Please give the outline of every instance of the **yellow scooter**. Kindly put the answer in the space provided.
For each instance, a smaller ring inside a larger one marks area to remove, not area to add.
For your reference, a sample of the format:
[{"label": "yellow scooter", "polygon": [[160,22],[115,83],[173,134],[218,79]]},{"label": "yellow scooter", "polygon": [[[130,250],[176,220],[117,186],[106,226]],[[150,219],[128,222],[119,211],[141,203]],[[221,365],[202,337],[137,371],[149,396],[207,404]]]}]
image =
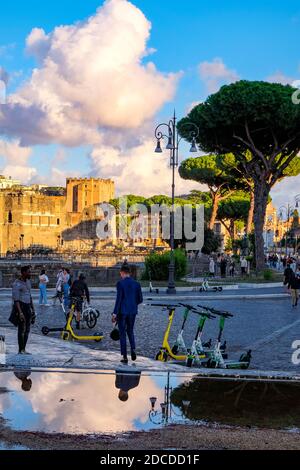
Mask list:
[{"label": "yellow scooter", "polygon": [[61,332],[61,338],[65,341],[73,341],[71,340],[80,341],[91,341],[100,342],[103,340],[104,336],[102,332],[96,333],[92,336],[93,335],[76,335],[72,327],[72,321],[74,317],[76,302],[77,299],[72,299],[71,307],[69,312],[67,316],[67,320],[66,324],[64,328],[53,328],[51,329],[47,327],[42,327],[42,333],[47,336],[51,332]]},{"label": "yellow scooter", "polygon": [[[171,359],[182,362],[186,362],[188,355],[188,350],[183,354],[177,354],[178,349],[170,346],[169,341],[169,337],[174,318],[176,308],[182,306],[180,305],[156,304],[149,304],[152,306],[156,306],[163,307],[164,310],[168,310],[168,324],[164,336],[162,346],[157,354],[155,359],[162,362],[166,362]],[[195,311],[197,314],[198,312],[191,306],[184,305],[188,311]],[[183,327],[187,317],[187,312],[185,312]],[[204,353],[203,358],[201,355],[200,359],[204,359],[206,356]]]}]

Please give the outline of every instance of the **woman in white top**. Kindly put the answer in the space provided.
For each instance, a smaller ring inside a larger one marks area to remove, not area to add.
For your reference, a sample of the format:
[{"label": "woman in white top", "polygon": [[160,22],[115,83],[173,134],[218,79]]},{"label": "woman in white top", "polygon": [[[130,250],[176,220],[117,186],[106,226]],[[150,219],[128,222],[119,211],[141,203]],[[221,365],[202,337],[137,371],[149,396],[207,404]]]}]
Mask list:
[{"label": "woman in white top", "polygon": [[213,258],[211,256],[209,264],[209,270],[210,276],[215,276],[215,263]]},{"label": "woman in white top", "polygon": [[45,270],[42,270],[40,275],[39,278],[39,285],[40,293],[39,304],[41,305],[48,306],[47,293],[47,285],[49,282],[48,276],[46,274]]}]

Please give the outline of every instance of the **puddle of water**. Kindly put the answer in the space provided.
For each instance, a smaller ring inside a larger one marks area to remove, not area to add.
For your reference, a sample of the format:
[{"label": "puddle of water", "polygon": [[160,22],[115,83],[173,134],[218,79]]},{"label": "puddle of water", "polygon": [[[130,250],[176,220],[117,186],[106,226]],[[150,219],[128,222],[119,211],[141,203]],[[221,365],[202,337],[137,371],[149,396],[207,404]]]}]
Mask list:
[{"label": "puddle of water", "polygon": [[11,445],[11,446],[0,441],[0,451],[16,451],[23,450],[27,450],[29,449],[23,446],[17,445],[18,446]]},{"label": "puddle of water", "polygon": [[[144,375],[137,372],[126,374],[117,371],[103,374],[91,374],[32,372],[28,371],[4,372],[0,374],[0,413],[11,429],[18,430],[77,434],[100,433],[106,433],[113,434],[125,432],[150,429],[167,423],[168,418],[174,422],[179,423],[186,419],[177,406],[173,405],[167,416],[162,414],[160,404],[165,402],[165,386],[168,379],[167,375],[154,376]],[[180,377],[169,375],[169,398],[171,390],[183,384],[191,375]],[[150,397],[156,397],[155,410],[151,411]]]},{"label": "puddle of water", "polygon": [[122,371],[113,371],[102,374],[85,373],[35,372],[28,371],[0,372],[0,415],[11,429],[52,433],[85,434],[115,434],[156,428],[172,423],[192,423],[199,422],[298,430],[300,426],[300,383],[271,383],[227,380],[223,381],[203,378],[199,378],[196,374],[177,375],[173,373],[161,373],[157,376],[136,372],[129,374]]}]

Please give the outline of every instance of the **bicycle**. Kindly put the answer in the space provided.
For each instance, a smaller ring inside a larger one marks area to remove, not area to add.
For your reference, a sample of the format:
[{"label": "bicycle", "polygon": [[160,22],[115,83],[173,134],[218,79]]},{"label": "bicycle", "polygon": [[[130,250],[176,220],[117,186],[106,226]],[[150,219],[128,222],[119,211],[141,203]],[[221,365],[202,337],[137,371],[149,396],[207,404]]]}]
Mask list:
[{"label": "bicycle", "polygon": [[78,335],[74,333],[72,326],[72,322],[75,314],[76,302],[79,300],[76,298],[71,298],[71,305],[70,310],[66,317],[66,322],[65,327],[61,328],[49,328],[45,326],[42,329],[43,335],[47,336],[51,332],[61,332],[61,338],[65,341],[71,340],[82,341],[90,341],[101,342],[104,337],[103,332],[95,333],[93,336],[89,335]]},{"label": "bicycle", "polygon": [[56,295],[51,298],[52,302],[52,306],[55,307],[56,305],[56,301],[58,300],[62,309],[65,315],[66,313],[66,311],[64,303],[64,297],[63,292],[59,291],[56,291]]},{"label": "bicycle", "polygon": [[80,321],[84,322],[87,324],[88,328],[92,329],[96,326],[98,318],[100,317],[100,313],[99,310],[93,307],[88,304],[86,299],[84,299],[83,304],[82,310],[80,313]]}]

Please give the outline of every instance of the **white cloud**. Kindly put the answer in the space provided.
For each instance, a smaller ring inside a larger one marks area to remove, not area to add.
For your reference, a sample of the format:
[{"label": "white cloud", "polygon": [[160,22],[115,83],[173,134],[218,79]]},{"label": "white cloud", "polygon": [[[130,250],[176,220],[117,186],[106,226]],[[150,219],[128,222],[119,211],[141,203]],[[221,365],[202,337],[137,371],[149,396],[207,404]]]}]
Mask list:
[{"label": "white cloud", "polygon": [[280,71],[276,71],[275,73],[271,75],[266,78],[266,81],[273,83],[280,83],[285,85],[288,84],[292,84],[292,83],[295,79],[286,75],[282,72]]},{"label": "white cloud", "polygon": [[297,176],[285,178],[281,181],[272,189],[271,194],[274,205],[277,207],[284,204],[286,205],[289,203],[293,206],[295,202],[294,200],[295,196],[300,194],[300,175]]},{"label": "white cloud", "polygon": [[21,147],[19,141],[15,140],[11,141],[0,140],[0,156],[3,160],[3,166],[1,169],[1,173],[6,176],[10,176],[15,179],[19,179],[23,184],[29,183],[33,177],[37,174],[37,169],[30,167],[29,162],[28,162],[32,151],[31,148],[25,147]]},{"label": "white cloud", "polygon": [[[156,194],[170,194],[171,186],[171,171],[168,164],[169,152],[158,154],[154,153],[155,144],[154,140],[147,139],[144,143],[125,151],[121,151],[110,147],[100,147],[93,150],[90,156],[92,170],[92,174],[100,177],[109,178],[112,174],[116,183],[116,187],[118,194],[133,194],[149,196]],[[199,186],[197,183],[183,180],[178,175],[176,182],[176,195],[185,194]]]},{"label": "white cloud", "polygon": [[47,35],[42,29],[34,28],[27,39],[27,52],[36,58],[39,66],[34,70],[29,81],[8,98],[6,106],[0,108],[0,132],[20,138],[21,145],[46,144],[54,142],[69,146],[75,146],[85,144],[101,144],[106,132],[110,130],[120,130],[124,132],[141,126],[155,115],[165,102],[173,98],[179,75],[173,74],[164,74],[158,71],[152,62],[144,62],[145,56],[151,52],[147,48],[151,25],[142,12],[127,0],[107,0],[95,14],[86,20],[69,26],[59,26]]},{"label": "white cloud", "polygon": [[222,84],[227,84],[232,83],[239,80],[240,78],[236,71],[230,69],[226,66],[221,58],[214,58],[212,62],[205,61],[200,63],[198,67],[201,80],[205,83],[207,92],[209,94],[216,92]]}]

